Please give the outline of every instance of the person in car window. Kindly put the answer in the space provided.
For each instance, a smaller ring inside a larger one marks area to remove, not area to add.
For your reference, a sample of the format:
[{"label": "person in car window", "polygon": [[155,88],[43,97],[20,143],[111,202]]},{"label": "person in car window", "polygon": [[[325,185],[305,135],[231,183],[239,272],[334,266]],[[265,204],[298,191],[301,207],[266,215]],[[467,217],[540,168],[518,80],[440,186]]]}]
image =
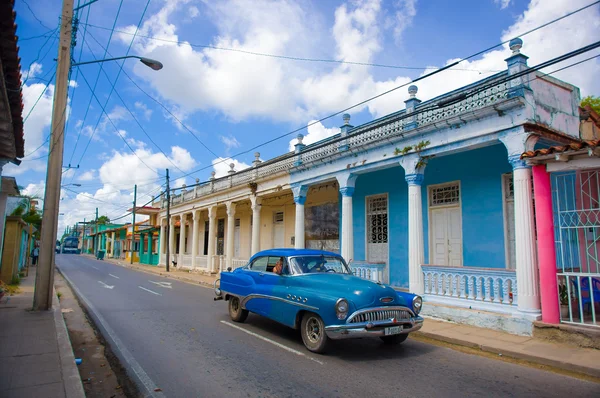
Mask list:
[{"label": "person in car window", "polygon": [[280,257],[280,258],[277,262],[274,268],[273,267],[273,272],[279,274],[277,275],[281,275],[283,271],[283,261],[284,261],[283,257]]}]

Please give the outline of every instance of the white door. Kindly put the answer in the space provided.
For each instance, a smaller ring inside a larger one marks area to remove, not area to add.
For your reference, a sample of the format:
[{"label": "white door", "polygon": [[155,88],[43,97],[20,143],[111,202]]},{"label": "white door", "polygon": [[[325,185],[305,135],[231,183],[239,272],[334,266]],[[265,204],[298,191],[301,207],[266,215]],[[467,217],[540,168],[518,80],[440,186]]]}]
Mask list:
[{"label": "white door", "polygon": [[281,248],[285,247],[285,235],[284,216],[284,212],[275,212],[273,219],[273,248]]},{"label": "white door", "polygon": [[235,219],[234,236],[234,258],[240,258],[240,219]]},{"label": "white door", "polygon": [[387,195],[379,195],[367,197],[366,209],[367,211],[366,223],[367,239],[367,261],[374,263],[383,263],[387,264],[388,260],[388,210]]},{"label": "white door", "polygon": [[512,173],[503,175],[504,193],[505,206],[506,242],[507,248],[506,252],[508,260],[507,267],[510,269],[516,269],[515,227],[514,197],[514,190]]},{"label": "white door", "polygon": [[460,206],[460,188],[458,182],[436,186],[431,186],[429,192],[430,216],[430,233],[431,239],[430,260],[434,265],[449,266],[462,266],[462,222]]}]

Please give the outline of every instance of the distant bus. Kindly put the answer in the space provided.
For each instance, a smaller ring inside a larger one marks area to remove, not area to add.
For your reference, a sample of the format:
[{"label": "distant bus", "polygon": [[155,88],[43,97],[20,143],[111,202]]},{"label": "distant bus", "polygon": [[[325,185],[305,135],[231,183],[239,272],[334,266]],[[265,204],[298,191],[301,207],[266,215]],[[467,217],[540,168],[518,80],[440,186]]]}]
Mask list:
[{"label": "distant bus", "polygon": [[64,254],[80,254],[79,243],[79,239],[76,237],[67,237],[63,239],[61,252]]}]

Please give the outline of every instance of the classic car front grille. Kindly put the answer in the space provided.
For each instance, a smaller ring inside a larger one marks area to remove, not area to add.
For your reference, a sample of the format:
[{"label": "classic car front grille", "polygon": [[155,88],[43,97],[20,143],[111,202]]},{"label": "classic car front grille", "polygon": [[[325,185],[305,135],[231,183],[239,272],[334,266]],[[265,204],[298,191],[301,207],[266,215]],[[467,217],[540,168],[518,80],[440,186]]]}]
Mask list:
[{"label": "classic car front grille", "polygon": [[375,310],[358,314],[348,321],[351,323],[358,323],[390,320],[388,319],[394,318],[399,321],[402,320],[409,320],[411,316],[410,312],[406,310]]}]

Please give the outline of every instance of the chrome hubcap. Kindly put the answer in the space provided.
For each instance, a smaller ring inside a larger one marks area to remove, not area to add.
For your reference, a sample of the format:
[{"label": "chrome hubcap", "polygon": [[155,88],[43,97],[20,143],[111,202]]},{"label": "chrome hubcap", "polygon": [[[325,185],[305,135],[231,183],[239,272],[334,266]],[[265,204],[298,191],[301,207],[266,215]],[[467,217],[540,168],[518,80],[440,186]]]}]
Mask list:
[{"label": "chrome hubcap", "polygon": [[239,300],[237,299],[232,299],[232,308],[233,312],[237,312],[239,308]]},{"label": "chrome hubcap", "polygon": [[307,337],[311,343],[318,343],[320,340],[322,332],[320,325],[320,324],[316,318],[312,317],[311,317],[306,324],[306,333]]}]

